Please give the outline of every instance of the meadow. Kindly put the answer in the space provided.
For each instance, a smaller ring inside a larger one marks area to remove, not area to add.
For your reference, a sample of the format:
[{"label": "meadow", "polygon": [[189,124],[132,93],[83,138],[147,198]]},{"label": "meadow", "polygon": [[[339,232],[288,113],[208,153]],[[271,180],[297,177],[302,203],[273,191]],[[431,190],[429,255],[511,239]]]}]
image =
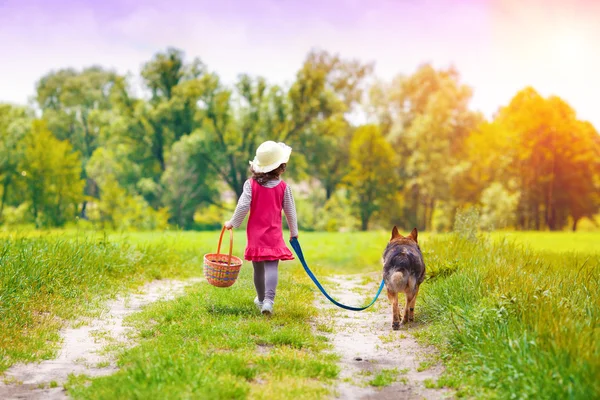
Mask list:
[{"label": "meadow", "polygon": [[[457,234],[419,235],[429,272],[417,304],[419,328],[413,331],[423,343],[433,343],[439,350],[447,372],[435,385],[454,387],[457,394],[479,398],[597,398],[600,394],[600,273],[600,233],[552,233],[510,232],[483,235],[471,241]],[[282,265],[277,314],[266,322],[252,307],[253,291],[250,265],[246,264],[236,285],[229,289],[214,288],[204,283],[196,284],[177,300],[155,303],[127,320],[136,329],[138,346],[119,352],[120,372],[103,378],[71,377],[67,389],[74,398],[163,398],[166,394],[176,398],[244,398],[319,398],[329,393],[338,373],[335,355],[327,353],[328,342],[309,323],[322,312],[312,305],[316,290],[296,261]],[[216,249],[217,232],[94,233],[71,231],[5,233],[0,236],[0,372],[17,362],[51,358],[56,353],[59,329],[66,324],[97,312],[103,300],[153,279],[202,276],[201,256]],[[301,233],[300,240],[310,266],[318,276],[339,275],[379,271],[381,253],[389,236],[387,232],[359,233]],[[242,255],[245,242],[244,232],[236,231],[234,254]]]}]

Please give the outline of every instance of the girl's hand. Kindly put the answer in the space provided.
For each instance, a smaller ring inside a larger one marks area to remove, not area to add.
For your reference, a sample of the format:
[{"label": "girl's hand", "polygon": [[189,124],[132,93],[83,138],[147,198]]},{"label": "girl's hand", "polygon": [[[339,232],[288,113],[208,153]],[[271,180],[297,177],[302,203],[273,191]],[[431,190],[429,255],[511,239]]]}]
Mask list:
[{"label": "girl's hand", "polygon": [[230,221],[228,221],[224,223],[224,227],[228,230],[230,230],[234,227],[233,226]]}]

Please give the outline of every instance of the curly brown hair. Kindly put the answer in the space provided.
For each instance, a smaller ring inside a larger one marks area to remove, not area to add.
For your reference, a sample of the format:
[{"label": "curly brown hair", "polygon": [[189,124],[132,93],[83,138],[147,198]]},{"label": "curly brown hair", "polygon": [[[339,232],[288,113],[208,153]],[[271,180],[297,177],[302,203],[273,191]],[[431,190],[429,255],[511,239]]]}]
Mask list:
[{"label": "curly brown hair", "polygon": [[261,185],[265,184],[271,180],[276,180],[280,179],[281,174],[285,173],[286,167],[286,163],[282,163],[279,167],[271,171],[264,173],[256,173],[250,166],[250,171],[252,174],[252,178],[256,181]]}]

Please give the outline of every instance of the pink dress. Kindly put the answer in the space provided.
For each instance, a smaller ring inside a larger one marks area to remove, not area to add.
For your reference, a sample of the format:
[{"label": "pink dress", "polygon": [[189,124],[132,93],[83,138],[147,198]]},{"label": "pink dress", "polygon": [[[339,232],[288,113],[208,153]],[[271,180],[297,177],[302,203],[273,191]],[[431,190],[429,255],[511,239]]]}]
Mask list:
[{"label": "pink dress", "polygon": [[272,188],[264,187],[251,178],[252,192],[252,198],[250,208],[250,214],[247,226],[247,246],[245,252],[245,260],[252,261],[294,260],[294,258],[291,252],[285,244],[283,239],[282,224],[282,214],[284,193],[287,185],[283,180],[276,186]]}]

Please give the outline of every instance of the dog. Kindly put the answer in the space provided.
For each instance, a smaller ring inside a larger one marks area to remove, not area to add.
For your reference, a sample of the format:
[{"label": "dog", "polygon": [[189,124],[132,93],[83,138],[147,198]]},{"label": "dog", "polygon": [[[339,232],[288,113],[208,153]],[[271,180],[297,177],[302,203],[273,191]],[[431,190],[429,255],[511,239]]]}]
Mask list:
[{"label": "dog", "polygon": [[[400,326],[414,320],[414,310],[416,298],[419,290],[419,286],[423,281],[425,277],[425,264],[423,258],[417,239],[418,233],[416,228],[406,237],[402,236],[398,231],[397,226],[394,226],[391,238],[383,254],[383,277],[387,291],[388,298],[392,304],[392,330],[399,330]],[[398,293],[404,292],[406,297],[406,302],[401,320],[398,302]]]}]

